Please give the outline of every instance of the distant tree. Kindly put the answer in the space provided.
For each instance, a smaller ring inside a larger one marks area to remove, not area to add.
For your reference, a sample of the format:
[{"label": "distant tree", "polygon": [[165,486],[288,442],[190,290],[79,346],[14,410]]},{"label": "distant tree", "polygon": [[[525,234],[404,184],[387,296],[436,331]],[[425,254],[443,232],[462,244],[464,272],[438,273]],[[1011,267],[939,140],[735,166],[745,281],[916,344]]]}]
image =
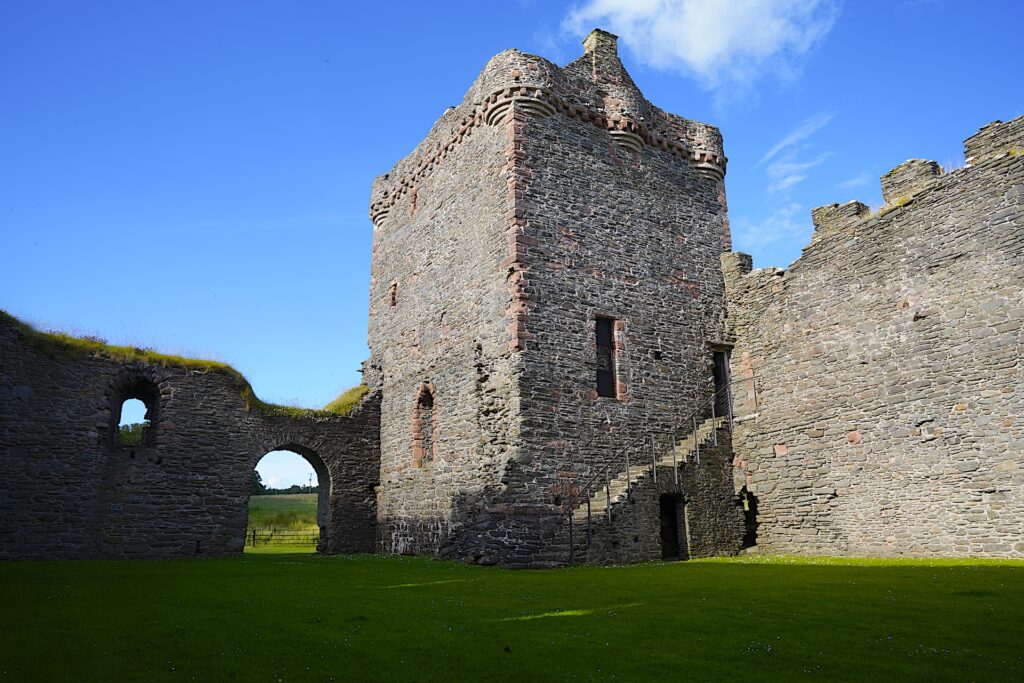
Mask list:
[{"label": "distant tree", "polygon": [[118,441],[120,445],[129,446],[141,446],[143,442],[143,437],[144,431],[148,426],[148,422],[138,423],[120,425],[119,430]]},{"label": "distant tree", "polygon": [[265,495],[268,491],[265,485],[263,484],[261,474],[257,471],[253,469],[252,476],[251,495]]}]

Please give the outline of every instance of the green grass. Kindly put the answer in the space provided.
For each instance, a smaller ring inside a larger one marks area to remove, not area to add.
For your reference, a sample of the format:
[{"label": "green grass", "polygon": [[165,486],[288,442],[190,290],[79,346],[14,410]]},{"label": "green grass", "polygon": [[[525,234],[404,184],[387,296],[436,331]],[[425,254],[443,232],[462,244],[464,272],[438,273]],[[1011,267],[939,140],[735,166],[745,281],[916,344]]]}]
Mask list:
[{"label": "green grass", "polygon": [[0,641],[0,679],[21,680],[533,680],[820,679],[843,680],[1012,680],[1024,666],[1024,563],[759,558],[547,571],[512,571],[411,558],[267,554],[225,559],[149,562],[21,562],[0,564],[0,602],[4,610],[4,634]]},{"label": "green grass", "polygon": [[248,528],[269,528],[293,530],[317,529],[317,504],[318,494],[292,494],[251,496],[249,502]]}]

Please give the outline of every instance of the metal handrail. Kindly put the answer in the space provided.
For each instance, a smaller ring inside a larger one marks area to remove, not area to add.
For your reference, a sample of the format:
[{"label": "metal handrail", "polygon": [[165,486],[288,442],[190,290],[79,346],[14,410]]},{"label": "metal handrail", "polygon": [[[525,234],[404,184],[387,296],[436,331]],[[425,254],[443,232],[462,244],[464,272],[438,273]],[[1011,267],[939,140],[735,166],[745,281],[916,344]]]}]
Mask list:
[{"label": "metal handrail", "polygon": [[[637,435],[614,453],[609,461],[600,467],[580,490],[589,487],[601,477],[604,469],[610,469],[614,466],[623,462],[626,452],[634,447],[637,443],[654,435],[670,433],[674,435],[678,434],[683,425],[696,419],[709,405],[713,407],[716,399],[724,392],[730,396],[728,419],[731,431],[732,418],[731,395],[731,385],[749,381],[749,377],[740,380],[736,380],[717,390],[701,403],[673,428],[668,430],[662,429],[649,429]],[[595,440],[593,436],[587,443],[584,448]],[[574,500],[579,501],[581,496],[577,495]]]},{"label": "metal handrail", "polygon": [[[585,498],[588,508],[588,543],[590,539],[590,509],[591,487],[603,477],[608,502],[606,513],[610,520],[611,508],[610,485],[612,468],[624,463],[627,471],[627,496],[631,495],[632,482],[629,473],[629,452],[637,443],[651,439],[652,449],[652,471],[655,479],[657,475],[657,451],[656,436],[668,433],[673,435],[672,447],[674,452],[678,440],[677,436],[684,425],[692,422],[696,461],[699,465],[699,442],[697,436],[699,429],[698,418],[710,405],[713,419],[715,419],[714,406],[717,400],[723,393],[727,397],[728,421],[728,429],[731,434],[733,424],[732,385],[749,382],[754,378],[741,378],[730,382],[715,391],[669,430],[657,429],[649,429],[639,434],[615,451],[610,459],[598,468],[587,481],[568,496],[567,504],[570,528],[570,563],[574,557],[573,519],[576,509]],[[593,435],[584,445],[581,450],[592,444],[598,435]],[[712,433],[717,445],[717,427],[713,427]],[[674,467],[676,481],[678,484],[678,467]]]}]

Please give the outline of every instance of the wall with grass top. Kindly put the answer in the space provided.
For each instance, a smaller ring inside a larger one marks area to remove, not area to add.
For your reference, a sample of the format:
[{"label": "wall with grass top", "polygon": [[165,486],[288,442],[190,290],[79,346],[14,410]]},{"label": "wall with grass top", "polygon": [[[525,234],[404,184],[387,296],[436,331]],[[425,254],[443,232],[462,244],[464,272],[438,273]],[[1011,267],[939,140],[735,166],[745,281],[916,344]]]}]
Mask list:
[{"label": "wall with grass top", "polygon": [[[321,551],[336,553],[371,551],[374,543],[379,454],[379,396],[364,386],[353,388],[321,410],[272,405],[260,400],[242,375],[223,363],[166,355],[143,349],[107,345],[102,340],[39,332],[0,311],[0,558],[156,558],[229,554],[242,552],[252,471],[260,458],[271,450],[286,448],[303,454],[317,470],[321,483]],[[126,428],[118,426],[121,404],[132,397],[146,404],[146,423]]]}]

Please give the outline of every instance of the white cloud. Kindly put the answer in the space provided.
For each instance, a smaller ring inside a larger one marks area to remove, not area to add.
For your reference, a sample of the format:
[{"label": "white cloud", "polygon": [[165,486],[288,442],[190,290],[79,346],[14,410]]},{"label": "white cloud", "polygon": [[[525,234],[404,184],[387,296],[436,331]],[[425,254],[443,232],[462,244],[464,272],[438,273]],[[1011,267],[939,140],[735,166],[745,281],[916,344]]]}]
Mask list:
[{"label": "white cloud", "polygon": [[764,154],[755,166],[766,164],[765,172],[769,181],[765,191],[770,195],[787,191],[807,178],[807,171],[821,164],[829,157],[831,153],[822,153],[810,160],[799,158],[800,153],[806,151],[808,139],[832,120],[833,114],[821,113],[805,119],[787,133]]},{"label": "white cloud", "polygon": [[741,217],[733,222],[734,239],[738,250],[748,252],[760,249],[775,243],[793,242],[802,244],[807,242],[813,230],[809,217],[801,204],[792,202],[777,209],[763,221],[757,222]]},{"label": "white cloud", "polygon": [[572,11],[563,23],[566,28],[580,36],[598,25],[619,35],[622,41],[639,59],[655,68],[681,71],[695,75],[708,89],[720,90],[728,86],[748,86],[765,74],[786,77],[794,76],[808,52],[828,34],[838,15],[837,0],[584,0],[583,4]]}]

